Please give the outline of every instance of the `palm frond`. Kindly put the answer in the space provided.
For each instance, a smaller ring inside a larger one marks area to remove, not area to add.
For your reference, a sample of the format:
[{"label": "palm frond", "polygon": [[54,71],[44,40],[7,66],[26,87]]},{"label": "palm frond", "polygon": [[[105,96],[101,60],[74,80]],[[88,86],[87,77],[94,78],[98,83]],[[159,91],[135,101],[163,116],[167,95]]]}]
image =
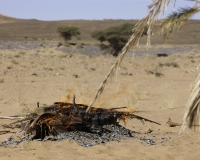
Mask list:
[{"label": "palm frond", "polygon": [[141,37],[146,26],[148,25],[148,29],[147,34],[148,34],[147,45],[150,45],[150,35],[152,28],[152,27],[157,19],[158,19],[159,14],[164,12],[165,9],[168,5],[171,0],[153,0],[153,1],[148,7],[149,11],[146,17],[145,17],[138,22],[133,30],[133,34],[132,35],[122,50],[122,52],[115,63],[111,68],[110,72],[108,73],[103,81],[99,87],[99,88],[96,93],[94,98],[88,107],[86,111],[87,113],[89,110],[96,101],[100,97],[104,90],[106,85],[111,78],[112,78],[116,71],[119,67],[121,63],[127,52],[131,50],[133,47],[139,43],[140,37]]},{"label": "palm frond", "polygon": [[171,14],[165,19],[162,22],[160,26],[160,30],[164,32],[164,37],[167,38],[169,37],[170,33],[172,33],[172,31],[176,29],[180,29],[185,22],[191,17],[195,14],[200,11],[200,8],[196,6],[192,7],[186,8],[181,8],[177,11],[176,11]]},{"label": "palm frond", "polygon": [[200,1],[198,0],[186,0],[188,1],[192,1],[198,3],[200,3]]},{"label": "palm frond", "polygon": [[194,88],[186,105],[186,108],[184,114],[183,123],[180,132],[181,134],[188,126],[188,128],[196,130],[197,129],[199,129],[200,132],[200,73],[196,81],[196,83]]}]

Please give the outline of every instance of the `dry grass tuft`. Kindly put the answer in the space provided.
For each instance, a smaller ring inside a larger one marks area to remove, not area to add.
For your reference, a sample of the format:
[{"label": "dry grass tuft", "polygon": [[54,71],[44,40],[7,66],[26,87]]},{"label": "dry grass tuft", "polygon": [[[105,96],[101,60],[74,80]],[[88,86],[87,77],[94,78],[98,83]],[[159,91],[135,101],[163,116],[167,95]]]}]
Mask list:
[{"label": "dry grass tuft", "polygon": [[76,46],[77,49],[81,49],[85,47],[80,43],[77,43]]},{"label": "dry grass tuft", "polygon": [[21,111],[20,114],[21,117],[26,117],[31,113],[33,113],[33,109],[30,108],[26,106],[23,106]]},{"label": "dry grass tuft", "polygon": [[173,97],[170,97],[164,101],[166,101],[167,108],[168,108],[172,110],[174,110],[176,108],[176,104],[175,101]]},{"label": "dry grass tuft", "polygon": [[126,111],[131,113],[136,111],[137,110],[136,105],[137,101],[133,94],[129,93],[129,94],[125,100],[126,107],[127,107]]},{"label": "dry grass tuft", "polygon": [[23,51],[19,51],[18,54],[21,55],[25,55],[25,52]]},{"label": "dry grass tuft", "polygon": [[151,75],[155,75],[155,77],[161,77],[165,75],[159,70],[155,68],[156,69],[149,70],[151,69],[145,70],[145,72],[146,74]]},{"label": "dry grass tuft", "polygon": [[4,78],[1,78],[0,81],[0,83],[4,83]]},{"label": "dry grass tuft", "polygon": [[166,67],[164,66],[168,67],[179,68],[179,64],[176,62],[168,62],[164,63],[159,63],[158,66],[161,67]]}]

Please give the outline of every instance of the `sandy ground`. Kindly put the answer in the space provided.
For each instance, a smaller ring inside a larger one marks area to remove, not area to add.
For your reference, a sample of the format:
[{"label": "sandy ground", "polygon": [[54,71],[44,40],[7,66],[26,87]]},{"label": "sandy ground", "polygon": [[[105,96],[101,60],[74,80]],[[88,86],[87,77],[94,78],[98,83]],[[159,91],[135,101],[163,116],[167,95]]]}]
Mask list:
[{"label": "sandy ground", "polygon": [[[139,120],[131,120],[127,122],[126,127],[144,134],[150,129],[154,131],[145,136],[155,136],[158,144],[150,146],[137,138],[122,140],[119,142],[112,142],[87,148],[79,146],[76,142],[70,142],[66,140],[58,142],[24,142],[15,148],[0,148],[0,159],[14,159],[18,160],[23,159],[43,160],[48,159],[107,159],[112,160],[121,159],[125,160],[130,159],[148,159],[179,160],[200,159],[200,154],[199,150],[200,144],[200,140],[199,133],[187,129],[183,134],[178,135],[181,126],[169,127],[166,124],[168,118],[177,123],[181,123],[185,106],[194,85],[195,79],[199,72],[200,50],[195,49],[183,52],[177,54],[172,54],[167,57],[158,57],[154,55],[145,55],[138,57],[130,56],[126,56],[117,75],[107,87],[101,98],[95,107],[105,107],[105,108],[126,106],[136,114],[163,124],[159,126],[147,122],[143,125]],[[114,57],[107,55],[105,56],[97,54],[93,55],[84,55],[68,53],[64,53],[53,48],[28,49],[27,50],[17,49],[0,49],[0,116],[8,116],[19,115],[23,116],[28,112],[36,108],[36,103],[40,101],[40,105],[50,105],[57,101],[64,99],[71,102],[72,98],[65,96],[75,94],[77,98],[76,101],[82,103],[89,104],[92,100],[97,89],[116,60]],[[9,137],[12,133],[0,135],[0,142]],[[7,124],[13,122],[10,120],[0,119],[0,124]],[[5,130],[1,125],[0,131]],[[11,132],[17,131],[14,128]],[[163,137],[166,141],[162,141]]]}]

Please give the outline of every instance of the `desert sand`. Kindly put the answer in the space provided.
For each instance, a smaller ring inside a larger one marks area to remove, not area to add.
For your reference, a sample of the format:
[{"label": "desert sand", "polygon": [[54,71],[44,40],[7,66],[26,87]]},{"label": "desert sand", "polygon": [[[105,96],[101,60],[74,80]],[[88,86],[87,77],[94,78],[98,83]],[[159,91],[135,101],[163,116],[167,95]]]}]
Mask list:
[{"label": "desert sand", "polygon": [[[177,160],[200,159],[199,146],[200,148],[200,140],[199,133],[188,129],[179,136],[181,126],[169,127],[166,123],[170,117],[173,122],[182,124],[184,109],[190,94],[194,86],[196,77],[199,74],[200,50],[193,49],[172,54],[167,57],[158,57],[154,55],[143,53],[141,57],[133,54],[127,55],[123,61],[116,75],[107,86],[103,94],[94,107],[102,107],[106,108],[127,106],[129,111],[133,111],[136,114],[155,121],[161,123],[161,125],[146,122],[143,124],[139,121],[134,119],[127,122],[124,126],[128,129],[142,133],[141,135],[153,137],[156,139],[156,145],[149,145],[137,138],[125,139],[118,142],[112,142],[87,148],[79,146],[76,142],[65,140],[58,142],[54,141],[50,142],[41,142],[37,141],[20,143],[16,148],[0,147],[0,159],[4,160],[11,159],[19,160],[24,159],[36,160],[57,159],[101,159],[126,160],[138,159],[142,160],[147,159]],[[57,101],[72,101],[72,96],[76,95],[76,102],[88,104],[93,100],[95,93],[109,71],[111,66],[115,63],[116,58],[109,55],[95,54],[93,55],[66,53],[59,51],[55,48],[50,47],[42,48],[34,49],[0,49],[0,64],[1,68],[0,73],[0,116],[12,116],[17,115],[24,116],[37,107],[37,101],[42,105],[50,105]],[[0,141],[3,141],[14,133],[0,134]],[[14,120],[0,119],[0,124],[9,124]],[[7,130],[14,132],[20,129],[5,129],[0,125],[0,131]],[[150,128],[152,133],[147,133]],[[162,48],[166,46],[156,46]]]}]

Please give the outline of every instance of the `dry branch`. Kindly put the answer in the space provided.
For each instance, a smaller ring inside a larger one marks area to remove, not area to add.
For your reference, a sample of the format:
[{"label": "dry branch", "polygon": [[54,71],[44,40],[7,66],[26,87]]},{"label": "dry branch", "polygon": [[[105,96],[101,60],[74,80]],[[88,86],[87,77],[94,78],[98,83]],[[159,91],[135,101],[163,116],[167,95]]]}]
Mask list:
[{"label": "dry branch", "polygon": [[2,130],[4,131],[0,131],[0,135],[5,134],[11,132],[8,130]]},{"label": "dry branch", "polygon": [[24,118],[25,117],[19,117],[5,116],[0,116],[0,119],[5,119],[16,120],[20,120]]}]

